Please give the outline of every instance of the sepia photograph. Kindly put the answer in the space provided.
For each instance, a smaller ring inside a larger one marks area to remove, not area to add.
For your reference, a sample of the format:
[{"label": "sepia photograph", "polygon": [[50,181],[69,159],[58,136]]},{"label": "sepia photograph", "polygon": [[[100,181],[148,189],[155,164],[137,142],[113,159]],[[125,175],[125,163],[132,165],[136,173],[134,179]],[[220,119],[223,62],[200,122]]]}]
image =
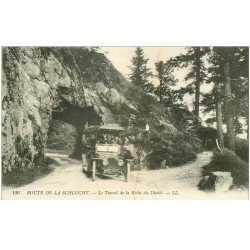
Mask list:
[{"label": "sepia photograph", "polygon": [[192,47],[2,47],[2,199],[90,199],[106,200],[114,199],[129,200],[146,199],[248,199],[249,120],[248,115],[249,47]]},{"label": "sepia photograph", "polygon": [[209,1],[189,0],[167,1],[163,0],[149,1],[82,0],[64,1],[2,0],[0,4],[1,133],[0,222],[0,249],[42,250],[47,249],[100,249],[119,250],[142,249],[200,250],[223,249],[230,250],[249,248],[250,205],[249,200],[249,40],[249,1]]}]

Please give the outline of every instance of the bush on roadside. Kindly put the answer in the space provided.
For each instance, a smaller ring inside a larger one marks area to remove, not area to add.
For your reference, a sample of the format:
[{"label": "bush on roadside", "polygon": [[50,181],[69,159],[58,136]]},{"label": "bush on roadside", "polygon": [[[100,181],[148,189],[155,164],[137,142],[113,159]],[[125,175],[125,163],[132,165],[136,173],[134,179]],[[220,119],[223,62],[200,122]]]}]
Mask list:
[{"label": "bush on roadside", "polygon": [[165,168],[162,164],[163,160],[166,166],[171,167],[177,166],[188,162],[196,159],[196,153],[195,147],[191,144],[184,140],[184,135],[177,131],[171,131],[166,128],[162,130],[154,130],[152,129],[148,132],[143,132],[140,138],[136,137],[133,143],[134,143],[136,147],[140,148],[145,151],[147,155],[146,158],[146,164],[149,169],[158,169],[162,167]]},{"label": "bush on roadside", "polygon": [[47,165],[45,162],[46,166],[45,168],[37,167],[33,168],[29,170],[25,170],[17,168],[14,169],[10,172],[5,173],[2,177],[2,181],[3,185],[9,186],[13,186],[17,187],[29,184],[36,180],[45,176],[52,172],[54,169],[53,164],[51,165]]},{"label": "bush on roadside", "polygon": [[235,151],[238,156],[243,160],[247,162],[250,160],[248,160],[249,158],[249,145],[248,140],[244,139],[236,138],[235,141]]},{"label": "bush on roadside", "polygon": [[157,140],[158,140],[158,143],[153,144],[152,147],[152,152],[148,155],[147,159],[149,163],[149,168],[152,169],[160,168],[162,160],[166,162],[165,163],[168,167],[177,166],[188,162],[196,159],[196,153],[193,147],[188,143],[183,141],[180,136],[178,136],[172,140],[162,137],[159,136]]},{"label": "bush on roadside", "polygon": [[231,174],[233,178],[233,182],[235,186],[239,187],[241,186],[248,187],[249,171],[248,163],[244,161],[236,155],[236,153],[226,148],[223,148],[221,153],[217,150],[214,151],[212,161],[207,165],[203,167],[203,174],[204,176],[208,175],[212,172],[219,171],[227,172],[231,172]]}]

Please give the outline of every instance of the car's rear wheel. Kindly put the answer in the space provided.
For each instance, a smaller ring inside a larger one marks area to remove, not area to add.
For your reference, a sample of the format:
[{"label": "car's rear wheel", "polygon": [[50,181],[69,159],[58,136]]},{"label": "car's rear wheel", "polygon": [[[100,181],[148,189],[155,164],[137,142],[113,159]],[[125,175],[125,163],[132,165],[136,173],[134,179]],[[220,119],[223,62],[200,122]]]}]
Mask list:
[{"label": "car's rear wheel", "polygon": [[96,171],[96,162],[97,161],[93,160],[92,167],[92,181],[95,181]]}]

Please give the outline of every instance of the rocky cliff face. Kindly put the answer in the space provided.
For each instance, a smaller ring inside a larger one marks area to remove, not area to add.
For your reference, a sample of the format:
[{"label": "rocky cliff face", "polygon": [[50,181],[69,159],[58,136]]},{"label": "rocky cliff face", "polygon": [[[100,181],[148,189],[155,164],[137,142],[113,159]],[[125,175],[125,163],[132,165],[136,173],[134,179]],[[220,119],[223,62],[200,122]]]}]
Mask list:
[{"label": "rocky cliff face", "polygon": [[[128,124],[132,114],[136,115],[145,111],[138,108],[138,102],[145,102],[144,106],[151,105],[146,96],[132,86],[112,65],[104,55],[88,48],[70,48],[4,47],[2,53],[3,68],[2,73],[2,161],[3,173],[19,171],[28,171],[33,168],[44,167],[44,149],[46,145],[48,129],[52,119],[62,120],[74,126],[80,139],[85,123],[94,124],[118,122]],[[147,122],[162,124],[175,133],[176,129],[169,123],[161,109],[154,103],[155,109],[147,116],[151,118]],[[143,117],[140,121],[146,121]]]},{"label": "rocky cliff face", "polygon": [[3,48],[2,97],[2,125],[3,173],[13,170],[13,168],[30,168],[37,166],[43,165],[44,149],[47,139],[48,128],[52,117],[63,120],[73,125],[79,130],[87,123],[96,124],[103,122],[114,122],[114,118],[112,106],[124,105],[131,109],[135,108],[129,104],[121,93],[125,89],[125,85],[128,84],[124,77],[116,71],[109,61],[102,55],[90,49],[82,48],[32,48],[23,47],[21,48]]}]

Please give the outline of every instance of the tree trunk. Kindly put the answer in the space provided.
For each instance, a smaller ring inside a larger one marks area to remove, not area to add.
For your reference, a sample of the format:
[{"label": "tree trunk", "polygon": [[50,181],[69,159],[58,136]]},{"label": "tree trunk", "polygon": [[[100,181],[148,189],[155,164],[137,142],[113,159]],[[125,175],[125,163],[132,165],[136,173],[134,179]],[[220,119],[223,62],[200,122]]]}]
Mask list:
[{"label": "tree trunk", "polygon": [[232,100],[231,88],[230,69],[230,52],[229,48],[227,49],[226,50],[226,54],[224,66],[225,81],[224,85],[225,95],[225,100],[226,120],[227,126],[228,144],[228,148],[232,150],[233,151],[235,151],[235,143],[234,124],[234,110]]},{"label": "tree trunk", "polygon": [[239,121],[239,117],[237,113],[237,110],[235,113],[234,122],[235,130],[234,128],[235,137],[237,137],[238,133],[238,127],[240,123]]},{"label": "tree trunk", "polygon": [[200,51],[200,47],[196,47],[195,50],[195,55],[196,75],[195,92],[195,115],[197,119],[197,123],[199,119],[199,115],[200,97],[200,81],[201,62],[200,63],[201,58]]},{"label": "tree trunk", "polygon": [[223,129],[222,113],[221,104],[221,100],[217,99],[216,104],[216,117],[217,133],[218,141],[221,148],[224,147]]},{"label": "tree trunk", "polygon": [[247,117],[247,138],[249,141],[249,115],[247,115],[246,119]]}]

